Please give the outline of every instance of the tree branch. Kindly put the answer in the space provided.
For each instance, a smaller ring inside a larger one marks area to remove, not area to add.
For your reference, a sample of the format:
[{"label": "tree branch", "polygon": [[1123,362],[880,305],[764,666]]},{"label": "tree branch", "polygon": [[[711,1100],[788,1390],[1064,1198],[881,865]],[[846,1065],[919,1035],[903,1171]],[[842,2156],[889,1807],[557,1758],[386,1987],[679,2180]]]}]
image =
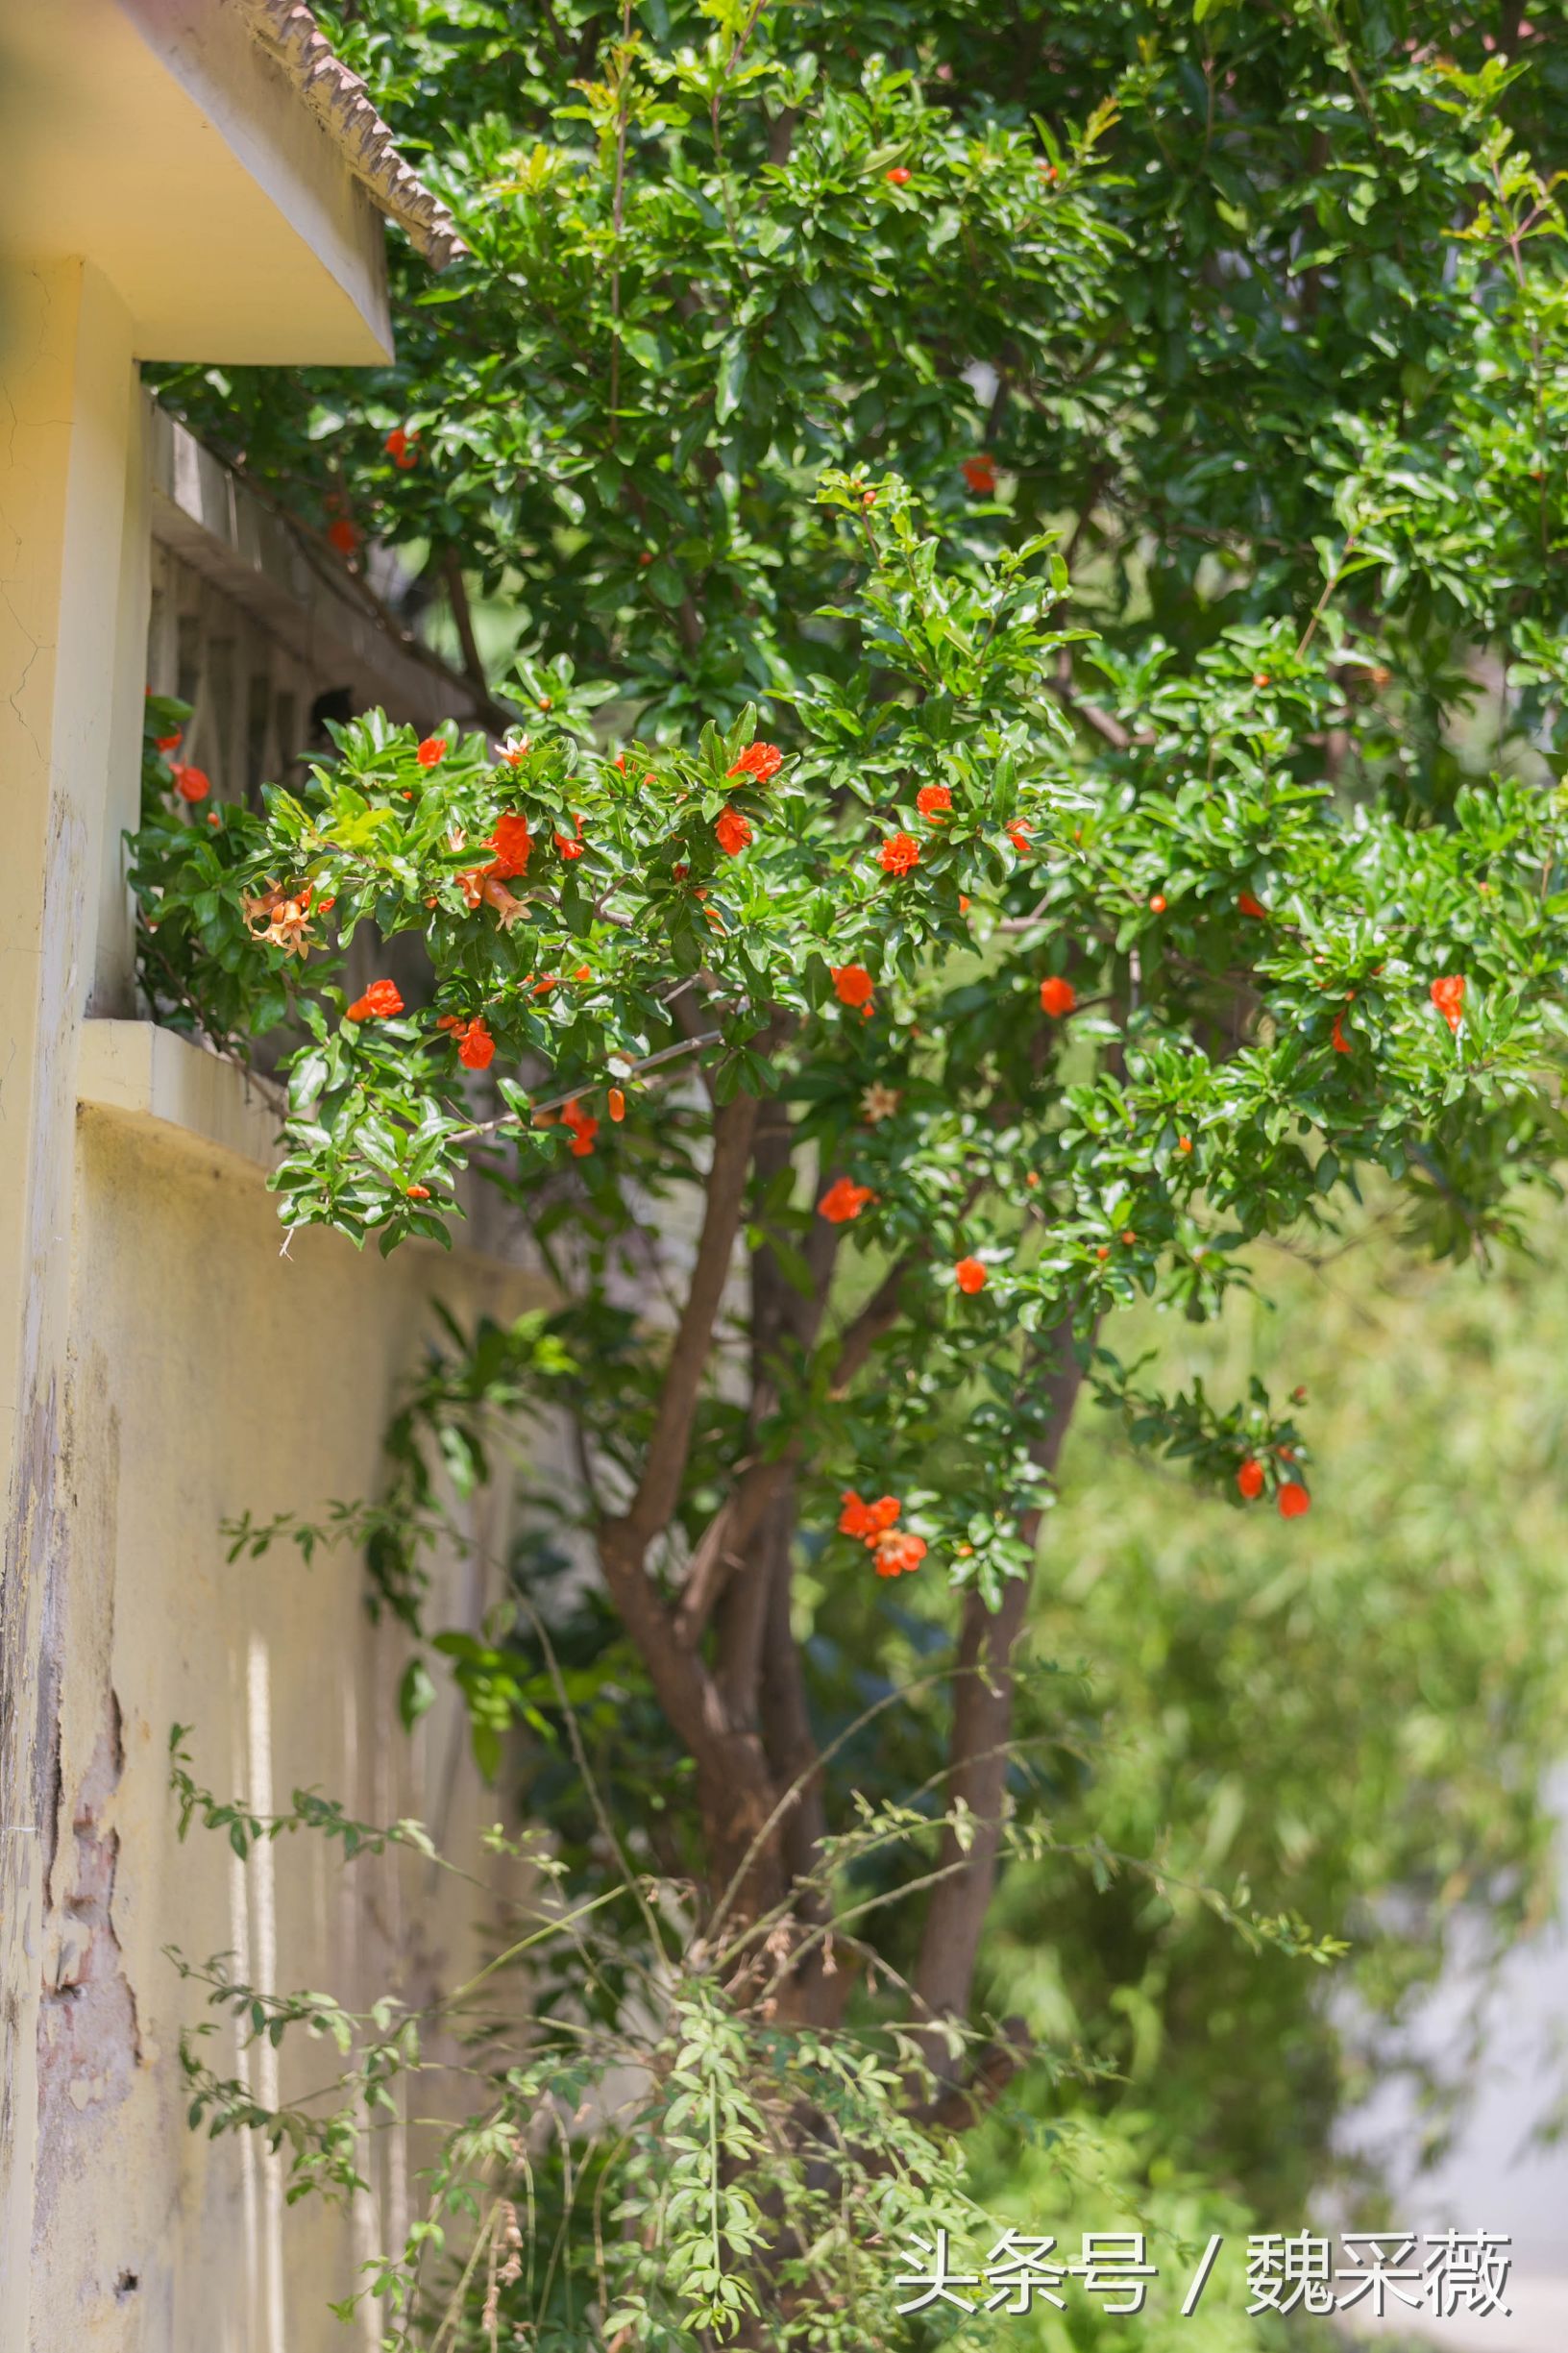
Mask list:
[{"label": "tree branch", "polygon": [[1064,681],[1056,679],[1051,682],[1051,690],[1068,715],[1089,727],[1118,752],[1127,751],[1136,738],[1108,712],[1095,703],[1079,699]]},{"label": "tree branch", "polygon": [[477,639],[459,554],[455,547],[448,547],[442,556],[442,570],[467,674],[480,696],[488,699],[488,683],[485,668]]},{"label": "tree branch", "polygon": [[[1026,1615],[1032,1581],[1028,1576],[1010,1581],[994,1612],[972,1591],[965,1603],[949,1749],[947,1806],[968,1808],[969,1846],[962,1848],[951,1825],[943,1833],[938,1869],[942,1872],[928,1907],[914,1981],[921,2001],[934,2019],[968,2011],[982,1926],[995,1885],[1013,1715],[1013,1653]],[[1084,1376],[1068,1322],[1049,1335],[1045,1380],[1051,1406],[1050,1420],[1033,1451],[1035,1460],[1050,1474],[1055,1471]],[[1041,1514],[1033,1510],[1022,1521],[1019,1533],[1031,1548],[1037,1540]],[[932,2035],[933,2053],[940,2051],[940,2037]]]},{"label": "tree branch", "polygon": [[673,1346],[642,1477],[625,1519],[640,1556],[674,1512],[686,1466],[695,1413],[744,1206],[757,1110],[756,1098],[742,1094],[715,1115],[713,1158],[707,1179],[703,1221],[686,1302]]},{"label": "tree branch", "polygon": [[[803,1441],[797,1434],[778,1457],[751,1462],[698,1541],[688,1571],[674,1621],[681,1641],[693,1647],[699,1640],[732,1569],[770,1507],[781,1483],[792,1479],[803,1451]],[[828,1396],[842,1397],[864,1365],[877,1340],[897,1321],[903,1279],[926,1254],[923,1246],[911,1251],[894,1265],[844,1332],[829,1382]]]}]

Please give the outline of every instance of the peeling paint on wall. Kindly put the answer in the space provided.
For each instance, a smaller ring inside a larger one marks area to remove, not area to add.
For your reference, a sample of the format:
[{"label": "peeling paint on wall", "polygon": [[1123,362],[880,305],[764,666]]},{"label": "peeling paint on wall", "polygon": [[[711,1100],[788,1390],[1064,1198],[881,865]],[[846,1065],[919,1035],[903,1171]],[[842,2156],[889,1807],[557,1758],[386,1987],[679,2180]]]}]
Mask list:
[{"label": "peeling paint on wall", "polygon": [[142,2051],[135,1998],[127,1977],[112,1909],[120,1843],[111,1813],[124,1764],[119,1704],[109,1692],[103,1727],[87,1768],[69,1806],[68,1834],[55,1859],[54,1883],[62,1890],[51,1909],[38,2032],[39,2153],[37,2224],[47,2228],[55,2181],[79,2157],[77,2122],[89,2110],[118,2106],[128,2096]]}]

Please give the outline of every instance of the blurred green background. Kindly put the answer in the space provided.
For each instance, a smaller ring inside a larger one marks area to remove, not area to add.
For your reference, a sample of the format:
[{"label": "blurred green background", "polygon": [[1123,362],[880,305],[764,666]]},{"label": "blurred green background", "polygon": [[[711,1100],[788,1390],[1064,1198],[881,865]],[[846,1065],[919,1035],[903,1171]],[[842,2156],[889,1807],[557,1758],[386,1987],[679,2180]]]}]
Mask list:
[{"label": "blurred green background", "polygon": [[[1033,1631],[1036,1657],[1083,1674],[1084,1769],[1044,1791],[1057,1835],[1156,1860],[1177,1881],[1208,1884],[1346,1938],[1351,1949],[1332,1971],[1248,1949],[1198,1897],[1122,1874],[1102,1891],[1066,1859],[1006,1877],[984,1952],[990,2004],[1115,2068],[1117,2079],[1032,2090],[1034,2137],[1001,2116],[980,2142],[975,2188],[1030,2231],[1054,2230],[1074,2257],[1081,2229],[1149,2228],[1164,2278],[1140,2319],[1097,2324],[1077,2290],[1066,2322],[1047,2311],[1007,2324],[1018,2343],[1222,2352],[1233,2346],[1303,2341],[1242,2316],[1247,2230],[1299,2231],[1332,2192],[1363,2227],[1389,2219],[1377,2181],[1335,2148],[1334,2126],[1363,2099],[1455,1947],[1494,1958],[1553,1917],[1555,1827],[1542,1782],[1560,1753],[1568,1609],[1561,1474],[1568,1314],[1561,1210],[1536,1217],[1530,1252],[1487,1270],[1427,1263],[1406,1244],[1388,1203],[1370,1200],[1345,1235],[1267,1249],[1259,1273],[1279,1305],[1239,1297],[1216,1326],[1132,1316],[1110,1336],[1119,1355],[1157,1351],[1163,1383],[1200,1375],[1223,1400],[1259,1369],[1276,1392],[1304,1384],[1313,1460],[1311,1515],[1286,1524],[1263,1505],[1229,1507],[1195,1497],[1183,1473],[1134,1456],[1115,1418],[1086,1408],[1065,1457],[1062,1498],[1046,1527]],[[1471,2070],[1462,2038],[1422,2091],[1428,2147],[1439,2149]],[[1196,2316],[1177,2318],[1181,2242],[1195,2254],[1214,2229],[1234,2235]],[[1034,1729],[1062,1728],[1064,1683],[1051,1674],[1033,1680]],[[1496,2211],[1460,2224],[1507,2228]]]}]

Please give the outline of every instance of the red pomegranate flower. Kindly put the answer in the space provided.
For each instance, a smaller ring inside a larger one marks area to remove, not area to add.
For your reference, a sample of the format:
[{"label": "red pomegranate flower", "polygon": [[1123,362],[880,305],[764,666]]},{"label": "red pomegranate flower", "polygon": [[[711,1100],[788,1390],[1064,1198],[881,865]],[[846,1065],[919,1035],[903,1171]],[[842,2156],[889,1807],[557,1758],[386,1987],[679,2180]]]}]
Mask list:
[{"label": "red pomegranate flower", "polygon": [[600,1121],[585,1112],[577,1101],[574,1100],[561,1108],[561,1122],[573,1131],[572,1155],[581,1158],[591,1156]]},{"label": "red pomegranate flower", "polygon": [[553,841],[563,859],[576,860],[583,856],[583,829],[580,816],[574,816],[575,836],[570,837],[558,831],[553,832]]},{"label": "red pomegranate flower", "polygon": [[1256,1500],[1261,1493],[1264,1483],[1264,1471],[1262,1463],[1255,1458],[1248,1458],[1238,1468],[1236,1479],[1237,1487],[1243,1499],[1249,1501]]},{"label": "red pomegranate flower", "polygon": [[205,772],[194,766],[175,764],[170,768],[175,789],[183,799],[193,804],[205,798],[210,790],[210,780]]},{"label": "red pomegranate flower", "polygon": [[178,748],[183,739],[183,730],[178,729],[171,734],[155,739],[156,748],[161,753],[166,754]]},{"label": "red pomegranate flower", "polygon": [[874,1546],[898,1520],[902,1508],[898,1499],[886,1495],[873,1502],[864,1501],[855,1490],[845,1490],[841,1500],[843,1507],[838,1524],[840,1532]]},{"label": "red pomegranate flower", "polygon": [[995,491],[996,478],[994,462],[989,454],[983,453],[965,460],[961,469],[968,487],[975,495],[990,496]]},{"label": "red pomegranate flower", "polygon": [[1311,1507],[1311,1499],[1307,1487],[1292,1480],[1282,1484],[1278,1494],[1278,1508],[1282,1517],[1292,1518],[1306,1514]]},{"label": "red pomegranate flower", "polygon": [[860,1008],[869,1006],[873,993],[874,983],[869,968],[857,964],[832,968],[830,972],[838,998],[845,1007]]},{"label": "red pomegranate flower", "polygon": [[883,868],[890,875],[904,876],[919,863],[920,855],[920,844],[906,832],[898,831],[885,839],[877,854]]},{"label": "red pomegranate flower", "polygon": [[1150,911],[1158,915],[1166,911],[1167,901],[1164,894],[1158,892],[1150,895],[1147,903]]},{"label": "red pomegranate flower", "polygon": [[489,1066],[494,1058],[495,1042],[481,1015],[471,1020],[461,1032],[458,1052],[459,1061],[470,1069],[482,1070]]},{"label": "red pomegranate flower", "polygon": [[346,559],[357,553],[362,535],[357,526],[348,517],[340,516],[333,519],[328,527],[326,536],[330,545]]},{"label": "red pomegranate flower", "polygon": [[622,1123],[625,1115],[625,1095],[621,1088],[613,1086],[607,1090],[607,1108],[610,1118],[614,1123]]},{"label": "red pomegranate flower", "polygon": [[912,1532],[905,1532],[887,1535],[874,1548],[874,1562],[876,1573],[883,1577],[894,1577],[916,1570],[926,1556],[927,1546],[923,1538]]},{"label": "red pomegranate flower", "polygon": [[446,757],[449,747],[443,738],[433,736],[421,742],[417,748],[416,757],[422,768],[430,769],[437,765]]},{"label": "red pomegranate flower", "polygon": [[1332,1042],[1335,1050],[1339,1053],[1348,1055],[1353,1051],[1352,1045],[1345,1036],[1343,1028],[1343,1013],[1336,1013],[1332,1031]]},{"label": "red pomegranate flower", "polygon": [[948,813],[952,806],[952,796],[949,788],[941,783],[924,785],[918,791],[916,803],[919,814],[929,819],[937,819]]},{"label": "red pomegranate flower", "polygon": [[973,1295],[985,1288],[988,1281],[988,1271],[984,1263],[975,1257],[969,1256],[959,1261],[953,1270],[958,1289],[968,1295]]},{"label": "red pomegranate flower", "polygon": [[760,740],[753,742],[742,751],[726,774],[730,777],[748,774],[760,786],[769,782],[782,766],[784,753],[777,747]]},{"label": "red pomegranate flower", "polygon": [[885,175],[885,179],[893,184],[901,186],[907,184],[913,175],[908,167],[899,165],[890,168]]},{"label": "red pomegranate flower", "polygon": [[513,811],[501,814],[488,843],[496,854],[486,872],[502,879],[517,878],[526,872],[531,849],[531,837],[526,817]]},{"label": "red pomegranate flower", "polygon": [[740,854],[753,840],[752,829],[745,817],[726,804],[715,822],[715,834],[720,847],[725,855],[733,857]]},{"label": "red pomegranate flower", "polygon": [[1031,828],[1025,821],[1017,820],[1008,824],[1005,830],[1016,850],[1019,856],[1026,855],[1030,847]]},{"label": "red pomegranate flower", "polygon": [[818,1206],[819,1213],[835,1225],[857,1219],[865,1205],[876,1197],[870,1188],[855,1184],[848,1177],[839,1177],[823,1195]]},{"label": "red pomegranate flower", "polygon": [[1069,981],[1060,975],[1048,975],[1041,982],[1040,1000],[1042,1011],[1052,1017],[1061,1018],[1073,1012],[1077,1001],[1075,989]]},{"label": "red pomegranate flower", "polygon": [[380,979],[371,983],[362,995],[347,1008],[346,1018],[357,1022],[394,1017],[404,1012],[404,1004],[397,984],[389,979]]},{"label": "red pomegranate flower", "polygon": [[1242,891],[1238,895],[1236,903],[1239,912],[1250,918],[1267,919],[1267,910],[1250,892]]},{"label": "red pomegranate flower", "polygon": [[1432,982],[1430,990],[1431,1000],[1448,1024],[1452,1032],[1457,1034],[1462,1018],[1466,981],[1462,974],[1439,976]]}]

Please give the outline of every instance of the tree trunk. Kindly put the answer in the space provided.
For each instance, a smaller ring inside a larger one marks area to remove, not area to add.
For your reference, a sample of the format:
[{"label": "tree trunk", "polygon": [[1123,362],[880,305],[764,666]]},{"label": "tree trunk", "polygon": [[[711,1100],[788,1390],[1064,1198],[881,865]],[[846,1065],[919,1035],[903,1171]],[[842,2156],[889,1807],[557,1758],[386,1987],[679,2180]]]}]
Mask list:
[{"label": "tree trunk", "polygon": [[[932,2018],[964,2017],[969,2004],[981,1935],[996,1879],[1013,1719],[1015,1646],[1025,1620],[1033,1580],[1025,1576],[1010,1582],[995,1612],[987,1607],[976,1592],[968,1595],[963,1619],[950,1740],[946,1796],[950,1808],[962,1801],[974,1820],[968,1852],[950,1828],[943,1834],[939,1862],[947,1875],[932,1891],[915,1979],[917,1994]],[[1051,1403],[1050,1422],[1035,1449],[1036,1461],[1054,1474],[1083,1378],[1069,1327],[1062,1327],[1050,1336],[1046,1380]],[[1020,1526],[1024,1540],[1034,1547],[1041,1515],[1032,1511]],[[945,2066],[944,2046],[932,2037],[933,2065]]]}]

